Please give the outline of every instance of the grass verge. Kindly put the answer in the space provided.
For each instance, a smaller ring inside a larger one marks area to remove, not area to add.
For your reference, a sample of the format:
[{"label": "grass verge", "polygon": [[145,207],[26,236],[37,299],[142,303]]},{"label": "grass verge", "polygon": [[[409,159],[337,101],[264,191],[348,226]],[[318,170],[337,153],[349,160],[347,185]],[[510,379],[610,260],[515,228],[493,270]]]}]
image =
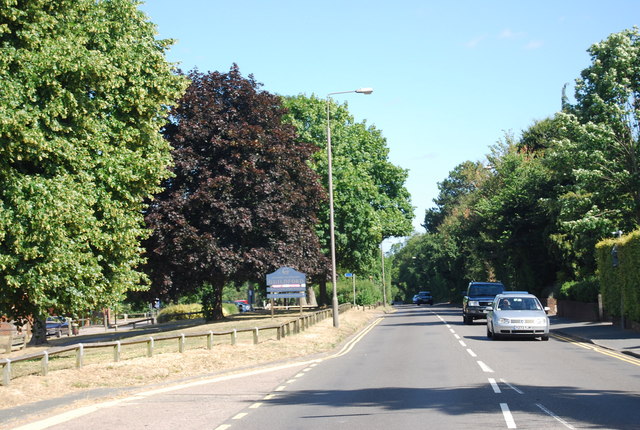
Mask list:
[{"label": "grass verge", "polygon": [[[170,345],[148,359],[143,353],[128,351],[120,362],[113,362],[111,353],[107,351],[93,355],[81,369],[74,368],[72,363],[64,366],[61,362],[75,363],[74,359],[60,359],[58,365],[45,376],[30,374],[12,379],[10,386],[0,386],[0,397],[2,401],[0,411],[43,400],[61,397],[87,389],[102,388],[138,387],[195,377],[282,360],[293,359],[332,350],[344,340],[364,327],[369,321],[385,312],[383,308],[364,310],[353,309],[340,315],[340,328],[334,328],[330,317],[295,335],[290,335],[277,342],[274,330],[272,337],[262,336],[259,344],[253,345],[251,335],[239,337],[237,345],[233,346],[228,343],[218,342],[212,350],[208,350],[204,341],[195,341],[189,345],[184,353],[178,353],[176,345]],[[166,326],[161,334],[175,334],[192,332],[219,331],[268,325],[292,319],[292,315],[279,315],[275,320],[261,315],[240,314],[222,322],[207,324],[201,321],[192,321],[187,324]],[[149,337],[149,332],[139,333],[128,332],[112,336]],[[37,352],[31,348],[26,353]],[[101,358],[94,355],[106,355]]]}]

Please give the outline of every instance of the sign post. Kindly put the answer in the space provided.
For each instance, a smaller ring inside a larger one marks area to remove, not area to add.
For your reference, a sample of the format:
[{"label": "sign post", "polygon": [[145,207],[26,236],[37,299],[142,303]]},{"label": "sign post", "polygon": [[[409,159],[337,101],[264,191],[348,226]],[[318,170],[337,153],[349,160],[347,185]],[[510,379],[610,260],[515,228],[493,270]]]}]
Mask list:
[{"label": "sign post", "polygon": [[356,306],[356,288],[355,283],[356,275],[353,273],[345,273],[344,277],[350,277],[352,278],[353,292],[353,305]]},{"label": "sign post", "polygon": [[[274,272],[266,275],[267,291],[267,298],[271,300],[271,313],[273,319],[274,313],[274,300],[282,298],[301,298],[306,296],[306,275],[291,268],[287,267],[282,267]],[[302,314],[302,305],[300,302],[300,311]]]}]

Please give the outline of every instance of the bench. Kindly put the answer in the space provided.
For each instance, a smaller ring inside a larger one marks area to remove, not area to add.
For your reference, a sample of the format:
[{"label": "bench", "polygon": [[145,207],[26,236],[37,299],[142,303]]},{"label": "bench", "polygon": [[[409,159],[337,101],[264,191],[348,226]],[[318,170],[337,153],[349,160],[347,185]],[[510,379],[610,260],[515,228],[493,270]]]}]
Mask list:
[{"label": "bench", "polygon": [[19,332],[15,325],[9,322],[0,322],[0,350],[4,350],[5,353],[22,349],[26,346],[26,334],[23,332]]}]

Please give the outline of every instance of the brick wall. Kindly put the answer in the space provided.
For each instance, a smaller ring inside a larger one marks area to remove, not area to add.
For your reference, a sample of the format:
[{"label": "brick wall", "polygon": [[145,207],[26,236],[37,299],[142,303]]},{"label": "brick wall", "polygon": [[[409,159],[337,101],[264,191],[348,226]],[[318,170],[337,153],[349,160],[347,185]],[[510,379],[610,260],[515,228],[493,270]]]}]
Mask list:
[{"label": "brick wall", "polygon": [[557,300],[557,316],[564,317],[579,321],[598,321],[598,307],[597,303],[587,303],[563,300]]}]

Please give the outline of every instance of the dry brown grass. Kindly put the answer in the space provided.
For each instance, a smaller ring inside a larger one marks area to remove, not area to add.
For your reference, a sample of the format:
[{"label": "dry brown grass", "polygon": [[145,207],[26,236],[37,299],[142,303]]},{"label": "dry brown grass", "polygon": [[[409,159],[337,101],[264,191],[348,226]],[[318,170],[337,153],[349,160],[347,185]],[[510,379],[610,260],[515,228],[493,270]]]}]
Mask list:
[{"label": "dry brown grass", "polygon": [[[217,339],[216,344],[212,350],[207,350],[204,338],[189,341],[186,352],[180,354],[174,340],[161,354],[157,348],[153,357],[144,357],[144,352],[123,352],[123,358],[132,357],[118,362],[113,362],[113,352],[109,350],[93,353],[88,350],[84,366],[80,369],[74,369],[75,359],[73,355],[66,359],[52,360],[47,377],[30,374],[12,379],[9,387],[0,386],[1,410],[41,400],[60,397],[83,390],[102,387],[112,388],[141,386],[200,376],[282,360],[306,356],[332,350],[345,339],[362,328],[370,321],[385,311],[381,308],[366,311],[353,309],[340,315],[340,327],[335,330],[330,317],[296,335],[290,335],[277,342],[275,330],[268,338],[266,333],[261,333],[260,343],[254,346],[251,334],[238,337],[238,345],[230,345],[229,338]],[[176,330],[162,334],[174,334],[191,332],[222,331],[241,328],[269,325],[278,321],[290,320],[293,315],[281,315],[276,320],[256,318],[249,316],[239,316],[224,322],[187,327],[180,327]],[[20,372],[16,362],[13,369]],[[11,356],[26,354],[22,351]],[[30,347],[27,353],[36,352]]]}]

